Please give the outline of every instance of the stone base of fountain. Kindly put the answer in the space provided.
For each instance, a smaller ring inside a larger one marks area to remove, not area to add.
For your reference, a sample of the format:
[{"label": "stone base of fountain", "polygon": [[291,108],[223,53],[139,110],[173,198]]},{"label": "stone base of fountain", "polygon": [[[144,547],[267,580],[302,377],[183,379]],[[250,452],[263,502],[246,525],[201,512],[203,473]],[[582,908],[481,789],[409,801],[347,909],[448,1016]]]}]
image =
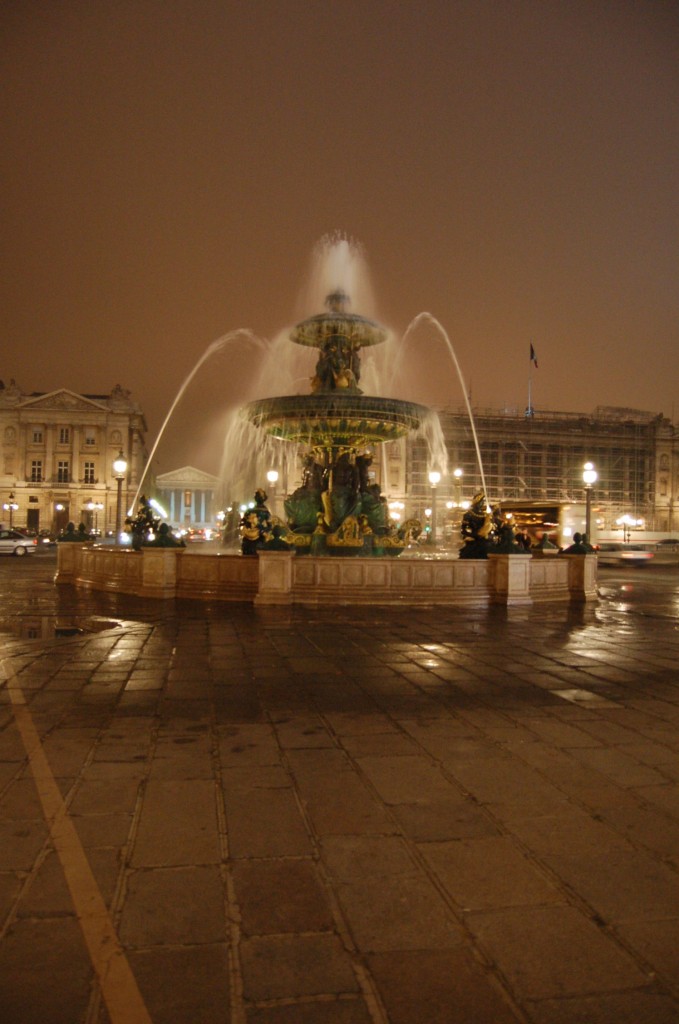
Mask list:
[{"label": "stone base of fountain", "polygon": [[484,607],[492,604],[511,606],[556,601],[580,603],[596,599],[596,555],[529,556],[489,555],[487,560],[461,560],[457,558],[392,558],[299,557],[292,551],[262,551],[255,557],[221,553],[193,555],[182,549],[143,548],[140,552],[87,544],[58,545],[56,583],[153,599],[185,599],[248,602],[260,606],[383,605]]}]

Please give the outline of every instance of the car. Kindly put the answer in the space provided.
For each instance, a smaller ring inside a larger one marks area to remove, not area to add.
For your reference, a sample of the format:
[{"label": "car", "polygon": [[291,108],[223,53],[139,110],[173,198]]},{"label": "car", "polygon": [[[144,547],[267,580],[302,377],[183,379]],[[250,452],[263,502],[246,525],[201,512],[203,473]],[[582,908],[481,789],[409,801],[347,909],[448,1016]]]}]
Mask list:
[{"label": "car", "polygon": [[601,542],[597,549],[598,561],[600,565],[620,565],[624,564],[645,565],[653,558],[653,552],[646,549],[640,545],[633,545],[616,542]]},{"label": "car", "polygon": [[662,553],[679,551],[679,539],[673,538],[665,538],[657,541],[656,546]]},{"label": "car", "polygon": [[4,529],[0,531],[0,553],[21,556],[35,552],[37,545],[37,538],[28,536],[17,530],[6,530]]}]

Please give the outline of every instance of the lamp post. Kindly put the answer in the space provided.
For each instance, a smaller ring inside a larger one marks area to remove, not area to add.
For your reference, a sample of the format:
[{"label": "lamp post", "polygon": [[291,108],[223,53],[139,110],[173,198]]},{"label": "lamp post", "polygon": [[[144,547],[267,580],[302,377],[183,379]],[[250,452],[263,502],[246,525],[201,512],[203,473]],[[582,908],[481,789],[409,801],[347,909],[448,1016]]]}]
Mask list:
[{"label": "lamp post", "polygon": [[598,478],[598,474],[594,468],[594,465],[589,461],[584,464],[582,476],[585,489],[586,508],[585,513],[585,531],[588,541],[590,540],[591,516],[591,491]]},{"label": "lamp post", "polygon": [[91,518],[90,524],[93,529],[95,536],[98,534],[98,513],[104,508],[103,504],[99,502],[94,502],[91,498],[87,503],[85,507],[90,512]]},{"label": "lamp post", "polygon": [[436,510],[436,488],[441,479],[441,474],[437,471],[429,471],[429,480],[431,487],[432,524],[431,533],[431,540],[432,544],[436,544],[437,521]]},{"label": "lamp post", "polygon": [[268,470],[266,475],[272,495],[272,499],[271,503],[273,507],[274,514],[276,514],[276,486],[279,476],[278,470],[273,469]]},{"label": "lamp post", "polygon": [[120,544],[120,537],[122,526],[122,486],[127,470],[127,461],[121,448],[118,456],[113,462],[113,470],[117,484],[116,515],[116,544]]},{"label": "lamp post", "polygon": [[455,500],[459,508],[461,500],[461,486],[463,474],[463,470],[461,468],[457,468],[453,471],[453,475],[455,482]]},{"label": "lamp post", "polygon": [[13,529],[13,513],[18,510],[18,505],[15,501],[15,495],[11,491],[8,497],[8,502],[3,503],[3,509],[9,512],[9,529]]}]

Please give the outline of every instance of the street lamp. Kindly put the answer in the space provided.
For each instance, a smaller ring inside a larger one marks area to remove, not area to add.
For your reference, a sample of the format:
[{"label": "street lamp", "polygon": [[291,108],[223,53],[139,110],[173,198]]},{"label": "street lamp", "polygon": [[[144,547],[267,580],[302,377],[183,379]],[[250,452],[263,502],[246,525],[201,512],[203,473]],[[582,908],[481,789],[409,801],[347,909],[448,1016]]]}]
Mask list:
[{"label": "street lamp", "polygon": [[589,461],[584,464],[582,476],[585,489],[586,506],[585,517],[585,532],[588,540],[590,540],[591,512],[591,491],[598,478],[598,474],[594,468],[594,465]]},{"label": "street lamp", "polygon": [[269,469],[266,474],[272,496],[272,500],[271,503],[273,507],[274,514],[276,514],[276,484],[280,475],[276,469]]},{"label": "street lamp", "polygon": [[436,488],[441,479],[441,473],[437,471],[429,471],[429,480],[431,487],[432,523],[431,521],[431,540],[432,544],[436,544],[437,517],[436,519]]},{"label": "street lamp", "polygon": [[8,497],[8,502],[3,503],[3,508],[5,511],[9,511],[9,529],[13,529],[13,513],[18,510],[18,505],[15,501],[15,495],[11,491]]},{"label": "street lamp", "polygon": [[113,471],[116,479],[117,485],[116,516],[116,544],[120,544],[120,537],[122,526],[122,486],[127,470],[127,461],[121,448],[118,456],[113,462]]},{"label": "street lamp", "polygon": [[[104,506],[101,502],[95,502],[91,499],[84,505],[91,515],[91,520],[90,524],[93,528],[95,536],[98,534],[98,515],[99,511],[103,510]],[[93,514],[93,520],[92,517],[92,512]]]}]

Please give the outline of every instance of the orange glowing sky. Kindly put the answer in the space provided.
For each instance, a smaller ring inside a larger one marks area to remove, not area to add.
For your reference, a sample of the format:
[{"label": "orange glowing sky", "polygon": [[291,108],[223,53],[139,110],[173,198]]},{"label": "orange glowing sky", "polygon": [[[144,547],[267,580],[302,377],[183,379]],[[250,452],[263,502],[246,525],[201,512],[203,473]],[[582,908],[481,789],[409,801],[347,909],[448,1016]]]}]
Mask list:
[{"label": "orange glowing sky", "polygon": [[[118,382],[131,389],[147,415],[150,446],[181,383],[212,341],[241,326],[269,339],[297,318],[312,249],[322,235],[341,230],[365,247],[379,318],[399,333],[423,309],[437,317],[450,334],[476,407],[526,406],[530,340],[539,356],[531,394],[536,408],[589,412],[601,404],[635,407],[679,418],[679,13],[676,3],[418,0],[250,0],[118,0],[112,3],[21,1],[0,8],[2,107],[2,358],[0,376],[32,392],[62,387],[102,394]],[[239,400],[252,351],[234,344],[206,364],[181,402],[172,448],[160,449],[159,472],[188,461],[212,471],[214,425],[225,407]],[[453,371],[439,369],[425,337],[411,371],[421,399],[460,406],[462,400]]]}]

